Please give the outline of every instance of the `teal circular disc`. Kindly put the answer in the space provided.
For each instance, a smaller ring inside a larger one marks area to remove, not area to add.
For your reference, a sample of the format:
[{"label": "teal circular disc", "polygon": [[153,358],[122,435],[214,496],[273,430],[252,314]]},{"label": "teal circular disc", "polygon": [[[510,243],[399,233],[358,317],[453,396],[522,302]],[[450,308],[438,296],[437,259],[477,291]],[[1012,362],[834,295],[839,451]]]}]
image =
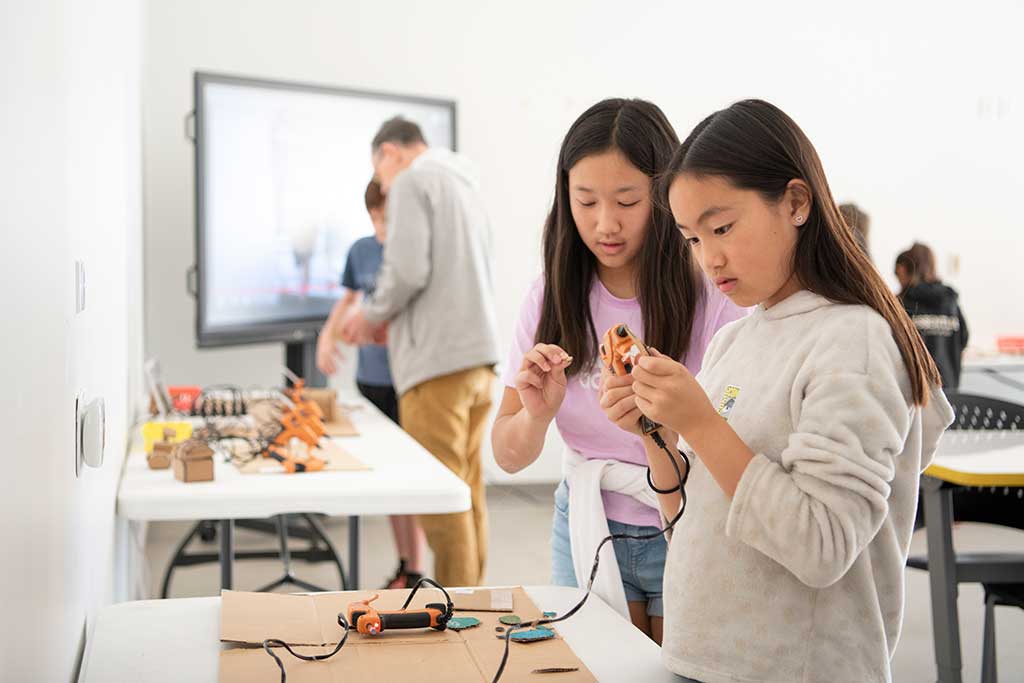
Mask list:
[{"label": "teal circular disc", "polygon": [[447,627],[452,630],[458,631],[478,626],[482,623],[477,617],[451,617],[447,623]]},{"label": "teal circular disc", "polygon": [[553,638],[555,634],[553,630],[545,628],[537,628],[533,629],[513,632],[510,639],[516,642],[532,642],[549,639]]}]

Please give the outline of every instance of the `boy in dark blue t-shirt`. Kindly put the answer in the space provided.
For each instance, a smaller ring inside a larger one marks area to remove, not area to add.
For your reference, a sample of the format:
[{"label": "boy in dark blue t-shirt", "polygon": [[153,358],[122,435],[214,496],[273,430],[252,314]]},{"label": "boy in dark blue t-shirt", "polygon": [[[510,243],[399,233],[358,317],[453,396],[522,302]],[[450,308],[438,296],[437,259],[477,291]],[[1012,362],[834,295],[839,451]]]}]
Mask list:
[{"label": "boy in dark blue t-shirt", "polygon": [[[360,296],[369,296],[375,289],[377,273],[381,265],[386,231],[385,210],[385,198],[378,183],[371,180],[363,197],[376,234],[359,239],[351,246],[341,280],[344,293],[335,305],[319,336],[317,347],[317,366],[326,375],[333,375],[342,356],[337,344],[341,325],[349,308],[357,302]],[[359,346],[356,379],[358,391],[397,424],[398,420],[398,400],[392,380],[385,337],[370,344]],[[386,588],[401,588],[413,586],[422,575],[425,538],[414,515],[394,515],[390,518],[399,557],[399,566],[394,577],[387,583]]]}]

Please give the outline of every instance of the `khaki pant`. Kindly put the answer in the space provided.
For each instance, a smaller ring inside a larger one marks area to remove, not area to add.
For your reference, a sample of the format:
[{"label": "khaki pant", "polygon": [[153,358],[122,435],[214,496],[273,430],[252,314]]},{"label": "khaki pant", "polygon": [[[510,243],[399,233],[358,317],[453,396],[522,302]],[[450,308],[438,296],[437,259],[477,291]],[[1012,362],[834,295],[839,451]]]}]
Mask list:
[{"label": "khaki pant", "polygon": [[435,579],[443,586],[476,586],[483,580],[488,538],[486,501],[482,472],[480,451],[488,414],[491,407],[491,391],[494,374],[490,367],[478,367],[431,379],[412,388],[401,396],[399,402],[400,421],[402,428],[470,487],[472,509],[464,513],[421,515],[419,521],[435,557]]}]

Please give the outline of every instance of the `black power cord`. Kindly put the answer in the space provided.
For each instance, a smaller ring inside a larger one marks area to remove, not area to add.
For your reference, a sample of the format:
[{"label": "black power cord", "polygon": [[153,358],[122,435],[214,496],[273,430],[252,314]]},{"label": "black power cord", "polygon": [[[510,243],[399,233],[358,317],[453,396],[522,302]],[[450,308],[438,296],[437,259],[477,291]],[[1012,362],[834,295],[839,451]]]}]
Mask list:
[{"label": "black power cord", "polygon": [[540,619],[508,628],[504,637],[504,652],[492,683],[498,683],[505,669],[509,655],[512,632],[562,622],[575,614],[584,606],[592,591],[592,587],[598,571],[600,553],[604,545],[610,541],[619,539],[650,540],[663,535],[672,530],[684,513],[687,501],[685,487],[690,471],[690,460],[683,450],[678,451],[686,466],[686,473],[681,472],[679,466],[659,432],[654,431],[649,434],[658,446],[666,453],[677,475],[678,486],[664,490],[656,488],[651,479],[649,466],[647,470],[648,485],[656,492],[664,494],[679,491],[681,496],[679,511],[665,527],[656,532],[648,534],[612,534],[604,538],[598,546],[585,594],[577,604],[562,616]]},{"label": "black power cord", "polygon": [[285,642],[279,639],[273,638],[264,640],[262,644],[264,650],[274,659],[281,673],[280,683],[286,683],[286,672],[282,661],[272,649],[272,646],[278,646],[282,647],[295,657],[305,661],[322,661],[328,659],[338,653],[346,642],[349,634],[350,627],[343,613],[339,613],[337,618],[339,626],[343,627],[344,634],[334,649],[329,653],[317,655],[304,655],[296,652]]},{"label": "black power cord", "polygon": [[432,579],[425,577],[421,577],[414,586],[401,609],[403,610],[407,609],[416,593],[423,584],[428,584],[438,589],[444,594],[446,602],[446,612],[442,619],[438,620],[440,624],[446,626],[448,621],[452,618],[454,607],[452,599],[446,589]]}]

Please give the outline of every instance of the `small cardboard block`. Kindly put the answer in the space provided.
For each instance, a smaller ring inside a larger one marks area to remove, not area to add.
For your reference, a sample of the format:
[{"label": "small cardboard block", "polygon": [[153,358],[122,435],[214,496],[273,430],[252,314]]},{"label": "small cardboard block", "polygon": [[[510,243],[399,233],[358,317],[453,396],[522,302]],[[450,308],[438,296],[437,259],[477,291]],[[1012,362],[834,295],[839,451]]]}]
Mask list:
[{"label": "small cardboard block", "polygon": [[333,420],[338,413],[337,395],[337,391],[333,389],[324,388],[304,387],[302,391],[302,398],[315,402],[320,409],[323,421],[326,422]]},{"label": "small cardboard block", "polygon": [[514,612],[514,604],[513,593],[512,589],[456,589],[451,591],[454,605],[456,611]]},{"label": "small cardboard block", "polygon": [[[366,471],[372,469],[350,453],[332,441],[325,440],[323,446],[314,450],[312,454],[327,461],[322,471]],[[281,464],[271,458],[259,456],[239,466],[239,471],[244,474],[281,474],[285,472]],[[316,472],[301,472],[298,476],[305,476]]]},{"label": "small cardboard block", "polygon": [[167,469],[171,464],[172,459],[171,456],[172,447],[165,442],[157,442],[154,446],[154,451],[146,456],[148,465],[150,469]]},{"label": "small cardboard block", "polygon": [[[291,656],[282,647],[274,650],[283,661],[289,683],[341,683],[354,680],[415,681],[429,674],[430,679],[455,683],[490,683],[503,654],[504,643],[493,637],[498,615],[492,611],[470,614],[481,620],[481,627],[461,631],[422,629],[395,630],[372,637],[351,632],[345,645],[332,659],[309,663]],[[280,680],[276,662],[259,646],[268,638],[280,638],[302,654],[323,654],[331,651],[343,634],[337,623],[337,612],[346,612],[350,603],[371,597],[376,592],[362,591],[292,595],[223,591],[221,606],[221,641],[249,646],[221,651],[219,682],[238,683],[256,680]],[[578,667],[578,671],[544,676],[560,683],[595,683],[595,679],[556,631],[555,638],[531,644],[511,643],[508,663],[502,678],[503,683],[538,682],[538,676],[531,673],[534,669]],[[515,611],[527,621],[541,617],[541,612],[520,587],[499,590],[511,592]],[[399,609],[409,594],[409,589],[378,591],[381,597],[372,604],[380,610]],[[410,607],[444,600],[439,591],[422,587]],[[489,589],[477,589],[473,592],[487,593]]]},{"label": "small cardboard block", "polygon": [[160,470],[170,467],[173,457],[173,453],[176,445],[173,441],[175,434],[166,433],[174,430],[165,429],[164,434],[165,440],[157,441],[153,443],[152,451],[146,457],[149,468]]}]

